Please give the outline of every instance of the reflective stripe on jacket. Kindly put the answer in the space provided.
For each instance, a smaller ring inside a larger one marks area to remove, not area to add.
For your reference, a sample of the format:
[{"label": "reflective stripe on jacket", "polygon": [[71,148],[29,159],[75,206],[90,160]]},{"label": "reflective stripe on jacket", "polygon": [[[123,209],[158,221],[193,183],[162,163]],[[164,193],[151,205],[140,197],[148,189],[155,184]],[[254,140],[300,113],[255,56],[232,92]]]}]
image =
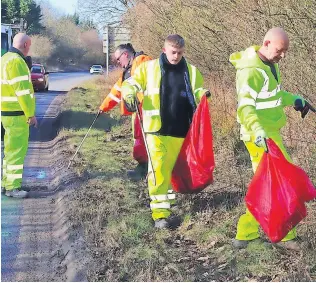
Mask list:
[{"label": "reflective stripe on jacket", "polygon": [[[160,93],[161,71],[159,59],[154,59],[156,60],[149,61],[142,64],[137,68],[133,76],[123,82],[122,89],[122,94],[127,103],[134,99],[134,98],[138,92],[143,92],[144,96],[142,105],[143,121],[144,131],[148,133],[159,131],[161,127],[160,104]],[[199,70],[194,66],[188,63],[187,64],[192,90],[196,104],[199,103],[202,96],[206,91],[203,87],[203,78]]]},{"label": "reflective stripe on jacket", "polygon": [[34,91],[33,86],[31,80],[31,75],[28,67],[23,58],[19,54],[12,52],[7,52],[1,59],[1,111],[23,111],[27,118],[35,116],[35,102]]},{"label": "reflective stripe on jacket", "polygon": [[277,80],[274,76],[269,66],[263,63],[257,53],[261,46],[252,46],[244,51],[235,53],[230,56],[230,62],[234,65],[237,70],[236,79],[236,84],[238,99],[237,119],[241,126],[241,134],[246,134],[250,135],[259,129],[263,129],[268,132],[277,132],[286,124],[286,118],[283,107],[293,105],[298,96],[286,91],[281,90],[281,79],[278,64],[274,64],[277,75]]},{"label": "reflective stripe on jacket", "polygon": [[[105,112],[110,110],[115,107],[118,103],[120,103],[121,115],[131,115],[132,113],[128,111],[124,103],[121,98],[121,88],[123,80],[123,72],[122,72],[117,82],[115,83],[110,92],[106,97],[100,107],[100,111],[101,110]],[[150,57],[146,55],[140,55],[136,57],[135,57],[132,64],[131,71],[131,75],[133,75],[135,71],[136,68],[143,62],[151,60],[151,57]]]}]

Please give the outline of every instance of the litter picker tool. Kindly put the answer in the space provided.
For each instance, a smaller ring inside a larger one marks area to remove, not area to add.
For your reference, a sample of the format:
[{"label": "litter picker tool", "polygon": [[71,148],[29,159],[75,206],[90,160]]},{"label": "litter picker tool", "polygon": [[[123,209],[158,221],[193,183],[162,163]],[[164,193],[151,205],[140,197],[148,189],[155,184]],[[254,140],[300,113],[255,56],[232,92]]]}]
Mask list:
[{"label": "litter picker tool", "polygon": [[304,108],[300,99],[296,99],[295,102],[294,109],[301,112],[301,117],[304,119],[307,114],[309,110],[314,113],[316,113],[316,111],[315,107],[312,106],[308,101],[304,99],[305,100],[305,104]]},{"label": "litter picker tool", "polygon": [[81,142],[76,151],[70,160],[68,165],[67,168],[68,169],[69,169],[72,162],[76,156],[80,149],[82,145],[89,133],[94,124],[101,113],[99,110],[93,121],[87,132]]},{"label": "litter picker tool", "polygon": [[149,161],[152,172],[153,173],[154,185],[156,185],[156,178],[151,157],[149,150],[148,145],[145,134],[141,117],[140,112],[138,106],[139,103],[137,97],[136,99],[136,103],[135,103],[137,115],[140,122],[140,125],[143,138],[145,146]]},{"label": "litter picker tool", "polygon": [[310,110],[315,113],[316,113],[316,111],[315,107],[310,104],[309,103]]}]

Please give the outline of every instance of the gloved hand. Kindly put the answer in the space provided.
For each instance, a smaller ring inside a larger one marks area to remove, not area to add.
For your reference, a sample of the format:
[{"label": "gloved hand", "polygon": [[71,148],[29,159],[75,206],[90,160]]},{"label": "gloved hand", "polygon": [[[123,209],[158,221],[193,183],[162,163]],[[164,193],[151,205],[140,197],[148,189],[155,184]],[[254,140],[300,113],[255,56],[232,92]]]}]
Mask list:
[{"label": "gloved hand", "polygon": [[207,91],[203,94],[205,94],[207,98],[211,97],[211,95],[210,91]]},{"label": "gloved hand", "polygon": [[266,140],[268,137],[266,133],[263,129],[261,129],[255,132],[255,142],[254,142],[258,147],[262,147],[266,152],[268,152],[268,148],[267,145]]},{"label": "gloved hand", "polygon": [[294,109],[301,112],[301,117],[304,118],[310,110],[314,110],[314,108],[305,100],[301,98],[299,98],[295,100],[294,105]]},{"label": "gloved hand", "polygon": [[129,112],[136,112],[136,108],[140,103],[136,97],[132,96],[131,96],[124,100],[124,102],[126,107]]}]

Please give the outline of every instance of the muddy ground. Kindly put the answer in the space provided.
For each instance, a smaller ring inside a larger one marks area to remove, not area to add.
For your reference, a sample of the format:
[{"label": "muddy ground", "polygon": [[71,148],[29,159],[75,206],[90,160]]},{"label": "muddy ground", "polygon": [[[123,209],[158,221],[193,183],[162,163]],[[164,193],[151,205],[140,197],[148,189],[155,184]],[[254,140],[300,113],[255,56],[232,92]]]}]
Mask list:
[{"label": "muddy ground", "polygon": [[[36,93],[38,111],[37,116],[39,123],[38,129],[31,129],[29,148],[27,157],[24,164],[23,187],[30,191],[27,199],[19,199],[9,198],[2,194],[1,199],[1,281],[17,281],[21,282],[52,281],[86,281],[86,268],[89,257],[86,252],[83,239],[78,231],[74,230],[67,215],[68,198],[82,181],[72,169],[66,170],[70,155],[65,137],[58,135],[61,124],[60,110],[68,91],[59,90],[44,93]],[[72,83],[78,80],[75,77]]]}]

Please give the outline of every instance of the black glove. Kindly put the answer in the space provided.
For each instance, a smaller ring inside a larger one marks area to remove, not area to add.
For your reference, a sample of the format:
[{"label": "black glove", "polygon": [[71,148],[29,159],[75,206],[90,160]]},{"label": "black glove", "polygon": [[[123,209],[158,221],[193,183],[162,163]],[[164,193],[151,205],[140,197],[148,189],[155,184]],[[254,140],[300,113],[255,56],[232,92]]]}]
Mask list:
[{"label": "black glove", "polygon": [[207,98],[211,97],[211,95],[210,91],[206,91],[205,94]]},{"label": "black glove", "polygon": [[136,112],[136,106],[137,108],[140,103],[137,98],[131,103],[127,103],[124,99],[124,103],[126,107],[129,112]]},{"label": "black glove", "polygon": [[[314,109],[305,99],[303,104],[303,99],[302,99],[299,98],[295,100],[294,104],[294,108],[296,111],[300,111],[301,113],[301,117],[304,118],[307,114],[309,111],[310,110],[314,110]],[[303,105],[304,103],[304,107]]]}]

